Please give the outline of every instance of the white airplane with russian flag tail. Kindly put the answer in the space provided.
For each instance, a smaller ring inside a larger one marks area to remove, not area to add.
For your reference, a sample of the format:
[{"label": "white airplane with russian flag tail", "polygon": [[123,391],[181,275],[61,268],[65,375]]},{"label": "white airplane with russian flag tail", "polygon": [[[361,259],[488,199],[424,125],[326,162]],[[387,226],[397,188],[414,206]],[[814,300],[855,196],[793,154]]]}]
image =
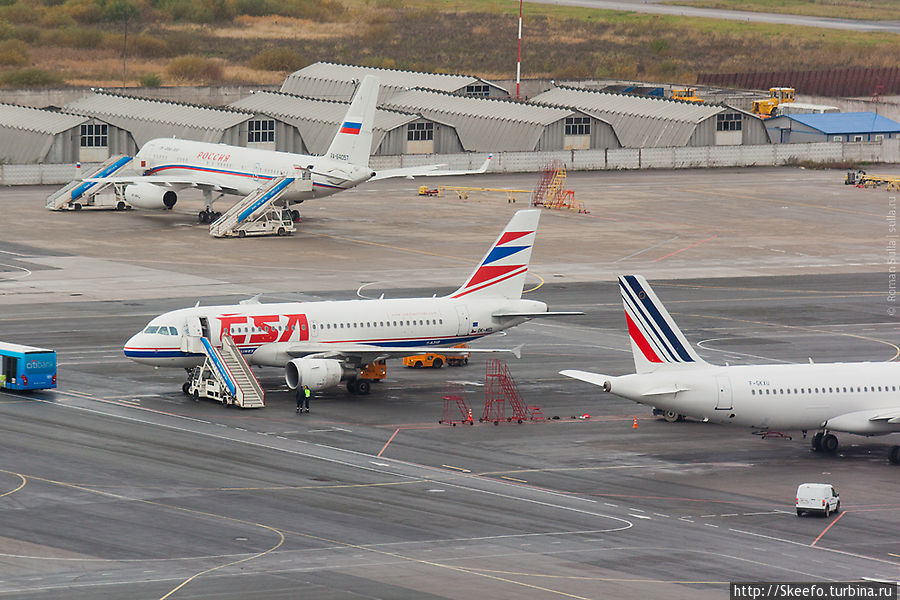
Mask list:
[{"label": "white airplane with russian flag tail", "polygon": [[[636,374],[613,376],[578,370],[563,370],[560,374],[599,386],[605,391],[661,411],[670,422],[687,416],[705,421],[757,428],[767,431],[816,431],[811,441],[813,451],[834,453],[840,444],[833,432],[844,432],[867,436],[876,436],[900,432],[900,362],[821,363],[717,366],[705,362],[691,346],[645,279],[638,274],[619,277]],[[894,445],[889,452],[889,462],[900,465],[900,446]]]},{"label": "white airplane with russian flag tail", "polygon": [[439,170],[446,165],[438,164],[384,170],[377,173],[368,167],[372,141],[372,131],[379,86],[378,78],[369,74],[362,81],[325,155],[314,156],[171,138],[153,139],[144,144],[132,161],[140,173],[132,176],[97,177],[86,179],[83,187],[106,183],[124,186],[124,198],[132,206],[145,209],[173,209],[178,199],[178,192],[187,189],[197,189],[203,191],[207,206],[199,215],[200,222],[212,222],[218,215],[213,210],[213,203],[224,195],[246,196],[282,176],[301,177],[308,169],[312,180],[312,191],[288,189],[281,197],[287,207],[300,204],[306,200],[324,197],[353,188],[366,181],[398,177],[457,175],[485,173],[491,157],[478,169],[457,171]]},{"label": "white airplane with russian flag tail", "polygon": [[[475,270],[458,290],[445,297],[275,303],[250,302],[234,305],[184,308],[159,315],[124,345],[124,356],[152,366],[190,369],[204,363],[204,355],[182,351],[181,336],[202,336],[221,347],[223,335],[230,336],[250,365],[284,368],[287,385],[293,390],[302,385],[316,391],[338,386],[343,380],[351,393],[368,394],[371,380],[365,377],[366,367],[383,360],[470,342],[515,326],[533,318],[584,314],[580,312],[551,312],[545,303],[521,298],[541,210],[536,209],[517,211]],[[519,352],[519,348],[508,350],[466,348],[465,352]]]}]

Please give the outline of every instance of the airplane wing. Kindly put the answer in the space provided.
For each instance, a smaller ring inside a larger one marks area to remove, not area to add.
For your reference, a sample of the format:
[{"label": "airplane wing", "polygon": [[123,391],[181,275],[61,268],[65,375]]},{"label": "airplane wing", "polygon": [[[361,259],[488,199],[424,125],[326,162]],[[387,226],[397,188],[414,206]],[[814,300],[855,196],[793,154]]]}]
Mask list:
[{"label": "airplane wing", "polygon": [[586,382],[598,386],[605,387],[605,385],[611,378],[611,376],[578,370],[564,370],[559,372],[560,374],[568,377]]},{"label": "airplane wing", "polygon": [[468,170],[438,170],[442,167],[446,167],[446,164],[438,164],[392,169],[387,169],[382,171],[378,171],[369,181],[383,179],[400,177],[413,178],[419,176],[450,176],[476,174],[485,173],[492,158],[492,153],[478,169]]},{"label": "airplane wing", "polygon": [[886,407],[888,408],[872,409],[847,413],[827,419],[825,424],[828,430],[843,431],[865,435],[880,435],[900,431],[900,407]]},{"label": "airplane wing", "polygon": [[105,183],[129,185],[130,184],[147,183],[163,187],[178,189],[184,189],[189,187],[194,188],[229,194],[239,194],[238,190],[234,188],[211,182],[206,182],[193,178],[183,178],[164,176],[149,176],[135,175],[133,176],[122,176],[94,178],[87,178],[82,181],[93,183]]},{"label": "airplane wing", "polygon": [[353,364],[364,365],[376,361],[391,358],[398,358],[415,354],[431,352],[449,354],[476,353],[511,353],[517,358],[521,357],[521,345],[508,349],[455,348],[451,347],[427,346],[382,347],[365,344],[347,343],[324,343],[303,341],[305,342],[275,342],[266,344],[255,351],[254,355],[267,364],[272,364],[275,355],[288,356],[294,358],[325,358],[342,359]]}]

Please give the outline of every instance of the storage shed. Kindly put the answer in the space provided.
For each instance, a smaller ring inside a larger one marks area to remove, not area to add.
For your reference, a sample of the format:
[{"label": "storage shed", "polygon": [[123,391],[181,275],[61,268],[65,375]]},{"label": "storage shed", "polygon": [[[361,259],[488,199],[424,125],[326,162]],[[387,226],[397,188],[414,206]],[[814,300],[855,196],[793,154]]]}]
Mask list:
[{"label": "storage shed", "polygon": [[780,143],[831,142],[851,142],[874,141],[900,137],[900,123],[872,112],[855,112],[849,113],[800,114],[789,114],[771,118],[765,122],[773,142]]}]

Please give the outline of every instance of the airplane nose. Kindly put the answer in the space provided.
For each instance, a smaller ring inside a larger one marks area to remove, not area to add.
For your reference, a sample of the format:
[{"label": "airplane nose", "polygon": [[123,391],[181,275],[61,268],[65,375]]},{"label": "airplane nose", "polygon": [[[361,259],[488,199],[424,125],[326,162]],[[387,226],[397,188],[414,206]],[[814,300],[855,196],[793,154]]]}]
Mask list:
[{"label": "airplane nose", "polygon": [[123,347],[123,352],[126,357],[131,358],[135,358],[135,349],[141,347],[140,337],[141,338],[141,333],[137,333],[130,337]]}]

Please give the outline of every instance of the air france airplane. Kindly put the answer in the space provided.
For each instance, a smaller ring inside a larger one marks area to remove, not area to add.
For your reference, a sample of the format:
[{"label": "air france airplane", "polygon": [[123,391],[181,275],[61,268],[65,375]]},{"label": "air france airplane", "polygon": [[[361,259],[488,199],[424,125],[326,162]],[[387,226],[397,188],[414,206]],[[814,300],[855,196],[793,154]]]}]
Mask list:
[{"label": "air france airplane", "polygon": [[[204,355],[182,351],[181,335],[204,336],[219,346],[224,335],[231,337],[250,364],[284,368],[286,381],[291,390],[304,385],[315,391],[338,386],[344,380],[350,393],[369,394],[371,382],[360,374],[368,365],[387,358],[404,356],[473,341],[538,317],[584,314],[579,312],[549,312],[546,303],[521,298],[541,210],[518,211],[478,266],[461,287],[447,297],[277,303],[244,303],[237,305],[186,308],[165,313],[151,320],[145,329],[128,340],[123,350],[126,357],[149,365],[190,369],[204,363]],[[502,352],[498,350],[468,348],[466,352]]]},{"label": "air france airplane", "polygon": [[125,200],[131,205],[145,209],[172,209],[176,204],[180,190],[193,188],[202,190],[208,206],[199,214],[200,222],[211,222],[219,215],[212,210],[213,203],[225,194],[246,196],[281,176],[301,177],[307,168],[311,173],[312,191],[287,191],[281,198],[289,205],[295,205],[309,199],[325,197],[357,186],[365,181],[398,177],[475,174],[486,172],[491,157],[478,169],[467,171],[441,171],[439,164],[386,170],[376,173],[368,167],[372,138],[372,131],[379,85],[378,77],[369,75],[363,79],[325,155],[313,156],[170,138],[161,138],[148,141],[134,157],[133,163],[140,171],[139,175],[87,179],[94,183],[112,183],[124,185]]},{"label": "air france airplane", "polygon": [[[833,432],[845,432],[868,436],[883,435],[900,431],[900,362],[718,366],[707,363],[697,355],[645,279],[637,274],[619,277],[636,374],[612,376],[577,370],[564,370],[561,374],[602,387],[604,391],[664,411],[667,420],[673,421],[688,416],[706,421],[772,430],[818,430],[811,440],[813,450],[829,453],[837,451],[839,441]],[[890,448],[889,459],[894,464],[900,464],[900,445]]]}]

